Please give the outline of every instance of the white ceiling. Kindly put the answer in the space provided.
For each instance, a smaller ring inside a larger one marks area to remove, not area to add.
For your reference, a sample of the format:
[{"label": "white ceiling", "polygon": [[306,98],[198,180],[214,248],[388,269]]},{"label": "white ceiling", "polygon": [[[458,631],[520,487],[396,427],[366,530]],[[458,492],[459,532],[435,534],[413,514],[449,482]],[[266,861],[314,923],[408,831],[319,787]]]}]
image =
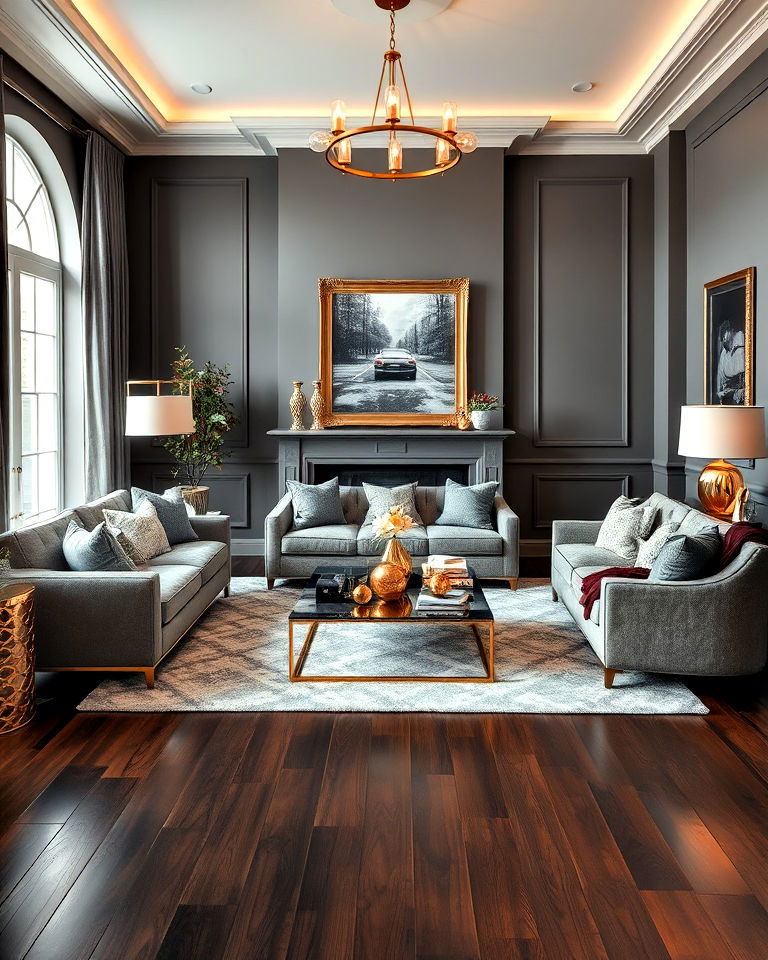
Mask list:
[{"label": "white ceiling", "polygon": [[[332,98],[344,97],[352,114],[366,114],[375,95],[380,59],[388,41],[388,14],[367,0],[379,24],[352,19],[327,0],[73,0],[74,4],[136,80],[167,121],[220,121],[235,116],[323,116]],[[614,121],[701,9],[705,0],[454,0],[444,12],[423,22],[403,23],[397,34],[417,114],[436,115],[444,98],[456,100],[465,115],[546,115],[554,119]],[[580,95],[570,92],[573,82],[593,80],[594,91]],[[213,85],[212,95],[203,98],[189,88],[197,80]]]}]

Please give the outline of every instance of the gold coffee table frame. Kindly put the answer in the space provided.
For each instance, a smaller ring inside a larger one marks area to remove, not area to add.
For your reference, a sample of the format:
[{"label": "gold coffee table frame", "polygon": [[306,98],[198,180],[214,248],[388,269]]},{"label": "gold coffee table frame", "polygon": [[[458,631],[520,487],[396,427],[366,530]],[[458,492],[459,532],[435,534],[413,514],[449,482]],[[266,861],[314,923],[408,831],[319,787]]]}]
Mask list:
[{"label": "gold coffee table frame", "polygon": [[[412,619],[394,616],[380,619],[339,618],[329,619],[320,618],[288,619],[289,656],[289,678],[291,682],[407,682],[418,681],[448,683],[492,683],[495,679],[495,639],[493,619],[474,620],[462,623],[461,617],[447,618]],[[485,672],[485,676],[455,676],[445,677],[429,675],[397,676],[356,675],[349,676],[337,675],[307,675],[303,673],[305,664],[318,628],[322,624],[330,626],[338,623],[377,624],[409,623],[415,626],[463,625],[471,626]],[[309,627],[298,655],[294,661],[294,628],[297,624]],[[478,624],[484,624],[488,629],[488,653],[486,650]]]}]

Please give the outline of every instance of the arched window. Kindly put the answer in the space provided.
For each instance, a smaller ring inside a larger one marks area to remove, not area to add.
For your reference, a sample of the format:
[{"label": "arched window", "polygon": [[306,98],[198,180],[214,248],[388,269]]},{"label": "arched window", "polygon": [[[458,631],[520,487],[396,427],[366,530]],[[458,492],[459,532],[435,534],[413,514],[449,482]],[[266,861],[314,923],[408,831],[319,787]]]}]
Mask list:
[{"label": "arched window", "polygon": [[6,135],[6,188],[8,229],[11,332],[11,427],[10,447],[12,469],[11,496],[12,526],[18,527],[55,514],[61,509],[62,497],[61,280],[62,273],[56,224],[47,189],[34,163],[16,140]]}]

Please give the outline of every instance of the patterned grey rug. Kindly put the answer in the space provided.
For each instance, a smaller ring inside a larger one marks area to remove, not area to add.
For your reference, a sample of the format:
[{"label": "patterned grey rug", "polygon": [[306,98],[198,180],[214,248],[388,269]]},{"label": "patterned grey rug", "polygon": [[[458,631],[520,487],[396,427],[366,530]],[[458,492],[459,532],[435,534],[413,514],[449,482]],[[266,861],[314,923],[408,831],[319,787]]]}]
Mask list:
[{"label": "patterned grey rug", "polygon": [[[485,591],[496,620],[496,682],[492,684],[403,682],[320,682],[290,683],[287,676],[287,617],[300,591],[283,586],[267,592],[264,579],[234,578],[231,598],[220,599],[158,670],[156,689],[147,690],[142,675],[125,675],[103,681],[79,706],[79,710],[141,712],[170,711],[300,711],[689,714],[708,713],[706,706],[675,678],[639,673],[619,674],[611,691],[604,688],[602,667],[564,607],[553,602],[546,581],[522,581],[518,591],[492,587]],[[447,676],[483,671],[470,627],[436,624],[427,626],[357,623],[320,626],[305,664],[306,674],[440,675]]]}]

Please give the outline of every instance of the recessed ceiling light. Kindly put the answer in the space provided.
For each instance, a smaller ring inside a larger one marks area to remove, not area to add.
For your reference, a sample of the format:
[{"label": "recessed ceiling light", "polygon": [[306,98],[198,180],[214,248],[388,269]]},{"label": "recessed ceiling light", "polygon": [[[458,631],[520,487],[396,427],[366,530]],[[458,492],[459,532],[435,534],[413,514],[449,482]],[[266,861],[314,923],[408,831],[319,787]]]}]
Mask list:
[{"label": "recessed ceiling light", "polygon": [[195,92],[201,95],[209,95],[212,91],[212,87],[210,84],[201,82],[196,82],[191,84],[191,89]]},{"label": "recessed ceiling light", "polygon": [[588,92],[592,90],[594,85],[591,81],[581,81],[572,85],[572,91],[575,93],[584,93]]}]

